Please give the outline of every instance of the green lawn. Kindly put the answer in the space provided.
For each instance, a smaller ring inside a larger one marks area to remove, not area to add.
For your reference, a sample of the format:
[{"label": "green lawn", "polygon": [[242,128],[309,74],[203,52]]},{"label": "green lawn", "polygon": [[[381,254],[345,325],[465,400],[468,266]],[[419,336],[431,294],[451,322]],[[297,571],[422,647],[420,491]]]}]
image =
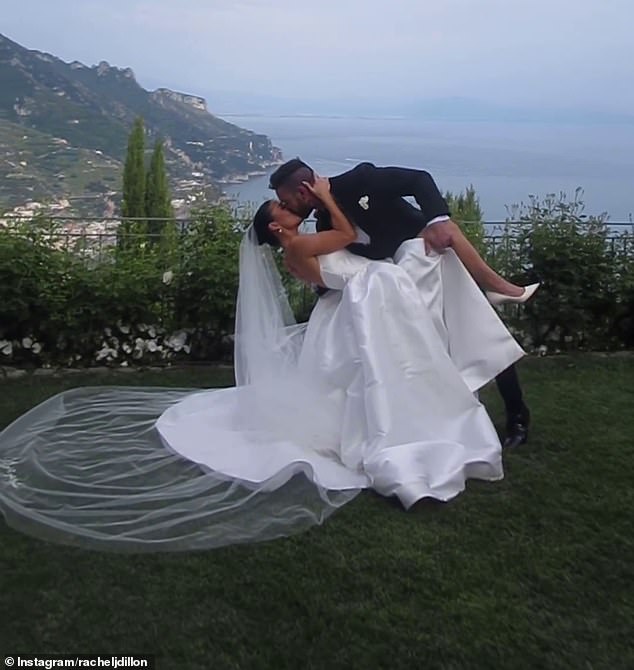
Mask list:
[{"label": "green lawn", "polygon": [[[584,356],[568,358],[527,360],[519,368],[535,422],[529,445],[505,455],[506,479],[496,484],[474,483],[450,504],[423,503],[406,513],[395,503],[367,491],[319,527],[289,539],[190,554],[130,555],[103,554],[42,543],[0,525],[0,653],[155,653],[158,669],[303,668],[512,669],[609,670],[634,668],[632,633],[634,627],[634,358]],[[207,386],[232,384],[231,371],[197,370],[25,379],[0,383],[0,426],[6,424],[38,402],[63,389],[88,384]],[[483,395],[496,421],[504,420],[494,388]]]}]

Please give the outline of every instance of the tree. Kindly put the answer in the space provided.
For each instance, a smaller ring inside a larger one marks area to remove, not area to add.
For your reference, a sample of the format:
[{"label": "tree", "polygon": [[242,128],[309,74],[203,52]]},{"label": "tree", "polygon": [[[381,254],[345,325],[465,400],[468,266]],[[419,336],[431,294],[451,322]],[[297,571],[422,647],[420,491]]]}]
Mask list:
[{"label": "tree", "polygon": [[168,181],[166,173],[162,140],[158,140],[155,145],[146,179],[145,202],[145,216],[151,219],[164,219],[148,221],[147,231],[151,241],[158,241],[167,219],[173,218],[173,210],[170,197]]},{"label": "tree", "polygon": [[144,159],[145,147],[145,137],[143,119],[139,117],[136,119],[128,140],[128,145],[123,178],[123,194],[121,210],[124,220],[120,225],[117,242],[119,249],[129,249],[133,241],[139,242],[145,228],[144,223],[130,221],[125,219],[134,218],[143,219],[145,215],[145,163]]},{"label": "tree", "polygon": [[484,227],[482,223],[483,213],[473,185],[470,185],[464,193],[460,192],[457,196],[450,192],[446,192],[445,197],[447,201],[453,220],[459,224],[465,235],[478,250],[482,254],[486,255],[487,250],[484,238],[485,234]]},{"label": "tree", "polygon": [[142,118],[137,118],[129,137],[123,179],[122,217],[127,218],[145,218],[145,164],[144,160],[145,140],[144,124]]}]

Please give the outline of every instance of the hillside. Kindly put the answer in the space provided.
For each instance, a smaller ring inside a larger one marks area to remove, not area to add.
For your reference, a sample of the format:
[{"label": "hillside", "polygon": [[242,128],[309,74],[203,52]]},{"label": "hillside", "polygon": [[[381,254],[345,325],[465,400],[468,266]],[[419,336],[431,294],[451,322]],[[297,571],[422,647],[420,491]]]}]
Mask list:
[{"label": "hillside", "polygon": [[203,98],[163,89],[148,92],[138,84],[131,69],[114,67],[105,62],[89,67],[76,61],[67,63],[51,55],[27,49],[0,34],[0,204],[11,205],[23,203],[25,194],[32,199],[56,199],[73,196],[83,198],[92,214],[107,206],[107,201],[118,202],[117,194],[129,131],[135,118],[143,116],[148,134],[148,150],[158,136],[165,140],[167,167],[174,197],[183,197],[203,191],[210,197],[218,196],[218,184],[247,174],[262,171],[282,157],[266,136],[240,128],[210,114]]}]

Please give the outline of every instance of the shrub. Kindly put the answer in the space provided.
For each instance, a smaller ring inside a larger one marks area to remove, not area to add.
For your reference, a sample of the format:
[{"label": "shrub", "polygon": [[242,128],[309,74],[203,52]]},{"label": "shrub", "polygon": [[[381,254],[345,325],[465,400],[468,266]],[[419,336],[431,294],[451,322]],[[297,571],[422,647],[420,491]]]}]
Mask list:
[{"label": "shrub", "polygon": [[580,197],[581,191],[577,190],[573,200],[569,201],[564,194],[547,196],[543,201],[531,196],[528,206],[521,207],[519,219],[522,225],[507,227],[494,259],[495,267],[510,279],[522,283],[539,281],[543,284],[535,298],[521,309],[506,308],[505,313],[513,316],[510,321],[524,333],[527,344],[537,347],[553,347],[557,349],[610,348],[621,346],[613,326],[623,298],[623,275],[618,272],[618,262],[629,268],[627,255],[618,260],[608,240],[607,215],[588,217],[583,212],[584,207]]},{"label": "shrub", "polygon": [[149,363],[186,355],[198,358],[214,358],[227,351],[226,336],[233,331],[234,308],[238,282],[238,256],[241,228],[224,207],[214,207],[197,212],[189,227],[180,233],[173,227],[164,227],[159,245],[140,238],[124,249],[112,246],[96,256],[86,253],[86,237],[70,248],[59,225],[46,219],[14,224],[0,229],[0,362],[40,365],[75,365]]},{"label": "shrub", "polygon": [[[239,246],[250,215],[237,216],[224,206],[212,206],[195,211],[187,225],[170,223],[152,240],[142,224],[124,248],[113,243],[104,250],[88,235],[80,236],[74,244],[59,223],[40,217],[27,223],[12,223],[0,228],[0,364],[77,366],[147,364],[187,357],[199,360],[212,360],[231,355],[239,272]],[[585,217],[579,191],[572,202],[563,195],[531,200],[517,211],[518,226],[509,221],[494,248],[486,236],[476,195],[471,187],[465,195],[449,196],[453,213],[474,243],[484,249],[490,264],[507,278],[523,283],[539,280],[544,285],[528,305],[502,307],[502,316],[524,348],[544,351],[586,348],[610,349],[634,346],[634,230],[615,238],[609,234],[605,216]],[[316,299],[315,292],[293,279],[283,266],[281,253],[275,255],[297,320],[307,320]]]}]

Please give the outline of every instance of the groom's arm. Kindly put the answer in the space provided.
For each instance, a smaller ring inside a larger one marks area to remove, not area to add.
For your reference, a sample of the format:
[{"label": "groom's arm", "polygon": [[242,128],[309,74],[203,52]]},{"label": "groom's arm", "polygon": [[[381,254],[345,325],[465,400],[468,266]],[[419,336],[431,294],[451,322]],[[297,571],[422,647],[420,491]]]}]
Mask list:
[{"label": "groom's arm", "polygon": [[388,199],[413,196],[423,215],[424,226],[438,218],[450,217],[449,207],[430,173],[424,170],[398,167],[377,167],[370,163],[364,163],[349,173],[355,184],[350,183],[346,184],[346,188],[354,187],[359,190],[375,196]]},{"label": "groom's arm", "polygon": [[[439,252],[451,244],[451,236],[444,225],[435,225],[450,221],[451,216],[448,204],[442,195],[430,173],[424,170],[398,167],[377,167],[371,163],[364,163],[348,173],[349,180],[345,187],[365,190],[373,197],[392,199],[413,196],[419,206],[421,217],[421,230],[427,244]],[[370,245],[353,244],[348,248],[354,253],[376,259],[384,258],[391,244],[389,233],[385,240],[380,240],[374,235]]]}]

